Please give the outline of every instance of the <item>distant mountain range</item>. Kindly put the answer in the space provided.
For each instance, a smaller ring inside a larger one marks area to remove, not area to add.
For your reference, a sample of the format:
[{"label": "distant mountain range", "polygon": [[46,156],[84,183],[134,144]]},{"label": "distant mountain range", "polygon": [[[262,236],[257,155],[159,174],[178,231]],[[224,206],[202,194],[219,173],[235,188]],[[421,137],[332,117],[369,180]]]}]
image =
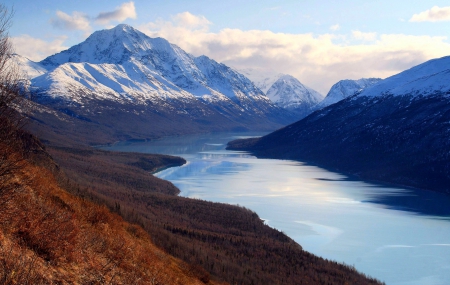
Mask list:
[{"label": "distant mountain range", "polygon": [[259,88],[266,94],[273,103],[296,114],[298,120],[310,114],[314,110],[313,107],[323,100],[324,96],[318,92],[304,85],[297,79],[293,76],[275,72],[275,71],[268,69],[247,68],[237,70],[246,76]]},{"label": "distant mountain range", "polygon": [[[197,132],[235,130],[273,130],[294,121],[296,117],[270,101],[268,97],[246,77],[230,68],[205,56],[194,57],[175,45],[161,38],[151,38],[128,25],[119,25],[114,28],[95,32],[83,42],[37,63],[16,55],[17,60],[29,77],[29,86],[36,104],[32,117],[40,126],[60,131],[61,121],[69,121],[73,128],[69,132],[78,131],[89,143],[101,143],[106,141],[137,138],[149,138],[157,136]],[[91,135],[94,129],[99,133]]]},{"label": "distant mountain range", "polygon": [[261,138],[230,142],[229,149],[252,150],[257,156],[276,158],[295,159],[313,163],[367,179],[380,181],[450,193],[450,108],[450,56],[428,61],[384,80],[370,79],[371,86],[338,102],[313,113],[304,119]]}]

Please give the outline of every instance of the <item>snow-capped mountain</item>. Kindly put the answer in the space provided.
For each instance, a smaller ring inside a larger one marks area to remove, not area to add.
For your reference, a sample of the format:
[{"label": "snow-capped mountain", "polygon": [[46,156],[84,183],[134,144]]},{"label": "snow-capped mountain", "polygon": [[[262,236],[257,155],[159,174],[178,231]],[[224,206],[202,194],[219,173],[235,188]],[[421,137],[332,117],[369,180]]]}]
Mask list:
[{"label": "snow-capped mountain", "polygon": [[62,110],[73,117],[82,118],[88,121],[105,114],[104,109],[119,107],[124,113],[117,112],[116,116],[126,113],[133,113],[140,117],[139,121],[146,122],[141,119],[151,113],[158,114],[161,120],[167,120],[174,124],[181,120],[177,127],[186,124],[195,129],[200,124],[202,130],[215,129],[272,129],[293,121],[293,115],[285,112],[270,101],[265,94],[246,77],[230,68],[205,56],[195,57],[187,53],[177,46],[161,38],[151,38],[128,25],[121,24],[112,29],[95,32],[83,42],[57,54],[51,56],[38,63],[27,62],[24,69],[34,69],[40,71],[32,73],[30,89],[34,91],[37,102]]},{"label": "snow-capped mountain", "polygon": [[296,113],[299,119],[311,114],[311,108],[323,100],[324,96],[312,89],[305,86],[297,79],[289,75],[283,75],[275,82],[272,85],[269,89],[266,94],[272,102],[283,108],[287,109]]},{"label": "snow-capped mountain", "polygon": [[276,81],[280,78],[285,75],[285,74],[277,72],[271,69],[255,68],[245,68],[243,69],[237,69],[238,72],[244,75],[248,78],[261,90],[262,90],[264,94],[267,94],[267,92]]},{"label": "snow-capped mountain", "polygon": [[320,109],[335,103],[342,100],[346,98],[362,92],[363,90],[376,84],[383,79],[379,78],[363,78],[358,80],[353,80],[345,79],[347,80],[342,80],[333,85],[328,93],[324,99],[314,107],[315,110]]},{"label": "snow-capped mountain", "polygon": [[376,97],[382,95],[407,96],[429,96],[448,93],[450,90],[449,77],[450,79],[450,56],[434,59],[426,62],[388,78],[382,81],[378,84],[365,90],[359,95],[363,96]]},{"label": "snow-capped mountain", "polygon": [[323,95],[316,91],[304,85],[297,79],[290,75],[279,73],[270,69],[246,68],[248,69],[239,69],[239,71],[253,81],[253,83],[265,93],[273,103],[296,114],[298,120],[310,114],[313,110],[312,107],[316,105],[323,100]]},{"label": "snow-capped mountain", "polygon": [[[235,72],[231,69],[204,56],[196,58],[162,38],[151,38],[129,26],[121,24],[112,29],[95,32],[83,42],[67,50],[47,58],[40,63],[45,68],[51,72],[33,80],[33,87],[43,87],[51,91],[52,87],[70,82],[71,86],[69,92],[75,88],[97,90],[103,86],[116,93],[114,97],[121,98],[122,93],[135,93],[141,96],[129,98],[146,100],[161,93],[163,98],[169,93],[175,97],[185,98],[193,95],[197,97],[224,95],[229,98],[241,98],[242,96],[267,102],[264,94],[245,77]],[[62,96],[67,95],[71,99],[79,93],[63,94],[58,93]],[[104,89],[97,93],[105,94]]]},{"label": "snow-capped mountain", "polygon": [[13,61],[20,69],[24,74],[23,75],[28,79],[36,77],[45,73],[49,71],[48,70],[38,63],[36,63],[27,58],[17,54],[13,54],[12,57]]},{"label": "snow-capped mountain", "polygon": [[367,88],[357,95],[347,98],[313,113],[306,118],[257,140],[235,143],[235,149],[253,150],[259,156],[278,158],[298,159],[356,175],[366,179],[382,181],[426,189],[450,193],[450,112],[450,56],[429,61],[381,81]]}]

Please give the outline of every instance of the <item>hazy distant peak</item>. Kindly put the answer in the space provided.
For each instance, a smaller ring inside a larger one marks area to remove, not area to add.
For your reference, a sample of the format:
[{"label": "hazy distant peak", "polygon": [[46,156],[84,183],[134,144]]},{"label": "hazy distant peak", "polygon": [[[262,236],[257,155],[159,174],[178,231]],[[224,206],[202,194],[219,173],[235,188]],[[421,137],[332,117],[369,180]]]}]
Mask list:
[{"label": "hazy distant peak", "polygon": [[340,101],[344,99],[359,93],[368,88],[378,83],[383,79],[380,78],[363,78],[356,80],[351,80],[349,79],[341,80],[333,85],[324,100],[317,105],[314,109],[320,109]]}]

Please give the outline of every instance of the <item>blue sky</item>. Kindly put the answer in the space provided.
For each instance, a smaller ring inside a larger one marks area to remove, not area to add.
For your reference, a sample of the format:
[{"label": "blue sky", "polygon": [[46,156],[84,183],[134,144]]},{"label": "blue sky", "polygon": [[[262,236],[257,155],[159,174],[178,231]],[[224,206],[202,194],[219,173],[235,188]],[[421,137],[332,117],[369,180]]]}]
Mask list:
[{"label": "blue sky", "polygon": [[239,68],[269,69],[293,75],[303,83],[325,94],[334,83],[341,79],[356,79],[364,77],[386,77],[432,58],[450,55],[450,1],[361,1],[348,0],[340,1],[238,1],[234,0],[220,1],[166,1],[158,0],[144,1],[90,0],[67,1],[45,0],[40,1],[18,0],[5,0],[6,7],[14,7],[13,27],[9,30],[18,53],[37,61],[80,42],[96,30],[110,28],[120,23],[127,23],[152,37],[161,36],[196,56],[204,54],[220,62]]}]

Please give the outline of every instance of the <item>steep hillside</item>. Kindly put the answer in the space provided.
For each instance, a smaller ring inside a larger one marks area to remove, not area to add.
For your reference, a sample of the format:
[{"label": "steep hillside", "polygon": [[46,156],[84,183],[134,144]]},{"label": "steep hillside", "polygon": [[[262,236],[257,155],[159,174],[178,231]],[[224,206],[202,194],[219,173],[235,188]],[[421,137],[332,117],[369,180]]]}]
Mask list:
[{"label": "steep hillside", "polygon": [[[6,132],[7,125],[2,123],[0,146],[1,157],[0,190],[1,201],[0,222],[0,279],[2,284],[203,284],[219,284],[210,281],[207,273],[174,258],[155,246],[146,232],[138,226],[127,223],[116,214],[112,214],[106,207],[72,195],[60,187],[54,174],[59,174],[59,168],[53,161],[36,138],[24,132],[10,129]],[[14,147],[8,149],[8,156],[3,155],[6,149],[4,133],[9,133],[8,140],[14,140]]]},{"label": "steep hillside", "polygon": [[[87,149],[53,147],[48,150],[72,180],[71,187],[79,195],[86,197],[94,196],[105,202],[112,209],[130,221],[140,224],[151,236],[154,242],[169,253],[191,264],[201,272],[202,268],[211,274],[211,279],[227,281],[232,284],[300,284],[305,281],[314,284],[344,284],[346,280],[354,284],[377,284],[376,281],[359,274],[353,268],[316,257],[302,250],[301,246],[282,233],[265,225],[257,214],[247,209],[230,205],[174,196],[179,190],[169,182],[145,174],[145,169],[150,170],[154,167],[148,164],[160,156],[143,154],[140,159],[139,154],[119,153]],[[168,157],[170,163],[173,158]]]},{"label": "steep hillside", "polygon": [[296,159],[306,161],[345,172],[354,174],[366,179],[384,181],[397,184],[450,193],[450,143],[448,139],[450,132],[448,124],[450,120],[450,56],[429,61],[386,79],[366,89],[358,95],[346,99],[314,113],[300,121],[259,139],[231,142],[229,148],[250,150],[261,156],[267,157]]}]

